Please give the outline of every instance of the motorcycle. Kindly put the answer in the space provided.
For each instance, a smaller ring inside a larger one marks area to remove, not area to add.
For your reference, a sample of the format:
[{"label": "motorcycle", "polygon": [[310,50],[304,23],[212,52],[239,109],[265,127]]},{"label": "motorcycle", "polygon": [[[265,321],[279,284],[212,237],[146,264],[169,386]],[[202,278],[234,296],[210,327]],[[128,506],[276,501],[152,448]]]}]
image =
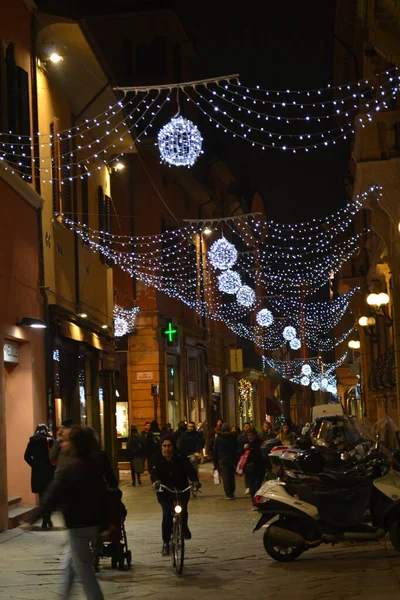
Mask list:
[{"label": "motorcycle", "polygon": [[[351,460],[350,469],[328,470],[322,453],[316,448],[304,451],[286,461],[284,481],[280,480],[265,482],[253,499],[261,517],[252,532],[264,529],[264,548],[269,556],[280,563],[296,560],[303,552],[323,544],[335,544],[342,541],[377,541],[388,533],[395,549],[400,551],[400,472],[390,467],[387,455],[376,446],[365,454],[362,460]],[[343,454],[344,461],[349,460],[349,455]],[[285,461],[284,454],[281,460]]]}]

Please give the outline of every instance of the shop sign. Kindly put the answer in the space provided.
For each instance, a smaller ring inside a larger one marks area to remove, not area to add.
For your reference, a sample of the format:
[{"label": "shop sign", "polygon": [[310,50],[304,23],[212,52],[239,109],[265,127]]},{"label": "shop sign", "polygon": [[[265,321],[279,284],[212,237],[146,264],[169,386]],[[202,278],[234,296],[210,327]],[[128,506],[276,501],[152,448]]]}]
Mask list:
[{"label": "shop sign", "polygon": [[154,379],[153,374],[153,372],[138,372],[136,373],[137,377],[137,381],[151,381]]},{"label": "shop sign", "polygon": [[18,364],[19,360],[19,351],[18,344],[9,342],[5,342],[3,348],[3,357],[4,363],[9,363]]}]

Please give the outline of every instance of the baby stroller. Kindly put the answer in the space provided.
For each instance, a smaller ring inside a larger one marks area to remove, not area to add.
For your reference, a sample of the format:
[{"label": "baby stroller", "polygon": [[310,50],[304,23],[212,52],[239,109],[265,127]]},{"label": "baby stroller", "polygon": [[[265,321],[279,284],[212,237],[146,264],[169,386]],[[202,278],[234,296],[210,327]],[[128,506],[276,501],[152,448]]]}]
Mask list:
[{"label": "baby stroller", "polygon": [[125,526],[125,521],[127,514],[126,506],[121,502],[122,494],[120,490],[108,490],[109,499],[110,521],[110,527],[105,538],[101,537],[93,542],[93,566],[98,571],[99,559],[107,557],[111,558],[111,565],[113,569],[123,570],[126,562],[126,566],[130,568],[132,560],[131,552],[128,548]]}]

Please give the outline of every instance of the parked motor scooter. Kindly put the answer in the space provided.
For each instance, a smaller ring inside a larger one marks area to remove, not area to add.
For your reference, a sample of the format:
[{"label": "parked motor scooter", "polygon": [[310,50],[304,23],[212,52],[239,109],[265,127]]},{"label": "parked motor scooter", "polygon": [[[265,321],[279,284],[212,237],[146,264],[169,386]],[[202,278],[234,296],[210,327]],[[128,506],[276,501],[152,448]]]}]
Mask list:
[{"label": "parked motor scooter", "polygon": [[335,544],[341,541],[375,541],[381,538],[388,532],[392,543],[396,550],[400,551],[400,472],[391,468],[386,455],[375,446],[359,464],[352,463],[349,470],[324,472],[325,462],[323,455],[315,448],[299,453],[290,463],[294,476],[283,481],[278,480],[266,482],[255,495],[254,502],[262,516],[253,531],[264,528],[264,548],[273,559],[282,562],[293,561],[305,551],[325,543]]}]

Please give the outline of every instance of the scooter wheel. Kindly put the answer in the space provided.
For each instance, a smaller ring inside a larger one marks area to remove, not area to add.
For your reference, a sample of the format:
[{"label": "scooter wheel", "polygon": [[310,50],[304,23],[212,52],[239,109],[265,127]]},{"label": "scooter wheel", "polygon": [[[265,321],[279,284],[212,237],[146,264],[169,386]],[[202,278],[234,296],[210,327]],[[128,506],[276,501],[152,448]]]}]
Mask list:
[{"label": "scooter wheel", "polygon": [[391,525],[389,530],[389,534],[390,540],[394,548],[398,551],[400,551],[400,521],[396,519]]},{"label": "scooter wheel", "polygon": [[264,534],[263,541],[265,550],[270,557],[279,562],[290,562],[296,560],[302,553],[304,549],[300,547],[278,545],[271,541],[269,530],[267,529]]}]

